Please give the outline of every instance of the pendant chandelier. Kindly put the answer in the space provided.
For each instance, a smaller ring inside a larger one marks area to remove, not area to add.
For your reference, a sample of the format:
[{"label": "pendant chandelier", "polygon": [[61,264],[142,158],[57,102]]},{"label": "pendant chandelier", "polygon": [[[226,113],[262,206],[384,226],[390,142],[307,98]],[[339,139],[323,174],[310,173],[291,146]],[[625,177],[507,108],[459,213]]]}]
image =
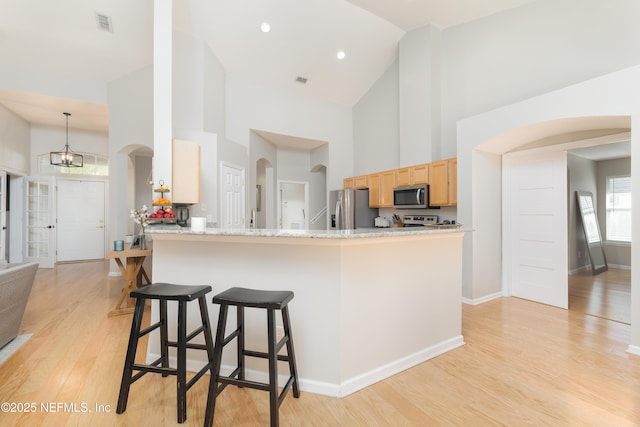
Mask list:
[{"label": "pendant chandelier", "polygon": [[83,155],[74,152],[69,149],[68,138],[68,119],[71,114],[67,112],[62,113],[66,116],[66,143],[64,147],[61,151],[54,152],[50,152],[50,164],[52,165],[66,167],[83,167]]}]

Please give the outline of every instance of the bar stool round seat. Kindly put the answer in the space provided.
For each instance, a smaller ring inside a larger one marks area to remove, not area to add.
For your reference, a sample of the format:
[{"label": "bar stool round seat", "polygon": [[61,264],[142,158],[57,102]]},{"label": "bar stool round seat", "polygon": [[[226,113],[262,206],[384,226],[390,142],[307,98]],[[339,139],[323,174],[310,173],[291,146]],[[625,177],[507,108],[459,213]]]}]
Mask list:
[{"label": "bar stool round seat", "polygon": [[[270,398],[270,423],[271,427],[277,427],[279,423],[279,408],[289,390],[293,388],[293,396],[298,399],[300,394],[293,342],[288,307],[288,303],[294,298],[294,293],[290,291],[268,291],[234,287],[214,296],[213,303],[220,304],[220,308],[214,348],[213,371],[210,381],[205,418],[205,426],[213,426],[213,421],[217,396],[230,384],[238,386],[268,391]],[[251,351],[245,348],[244,307],[267,309],[267,330],[268,352]],[[247,356],[267,359],[269,366],[269,383],[263,383],[247,380],[245,376],[245,365],[244,361]],[[235,338],[237,342],[237,366],[229,376],[220,375],[223,348]],[[278,372],[277,361],[288,361],[289,377],[280,394],[278,394]],[[225,336],[228,311],[228,306],[236,306],[237,326],[233,332]],[[281,311],[284,333],[281,339],[277,341],[275,315],[276,310]],[[286,355],[279,355],[280,350],[286,346]]]},{"label": "bar stool round seat", "polygon": [[[211,286],[193,286],[164,283],[154,283],[131,292],[131,297],[136,298],[136,302],[122,378],[116,412],[120,414],[126,410],[130,387],[134,382],[149,372],[162,374],[162,376],[175,375],[177,379],[177,423],[183,423],[187,417],[186,392],[209,370],[213,375],[212,364],[214,352],[213,341],[205,296],[212,290]],[[159,328],[160,330],[160,357],[148,365],[134,363],[139,338]],[[186,377],[186,349],[206,350],[208,363],[187,382]],[[141,331],[142,319],[146,300],[159,300],[159,321]],[[197,299],[199,304],[202,326],[187,334],[187,303]],[[177,341],[168,340],[167,307],[167,301],[174,301],[178,302],[177,327]],[[177,348],[177,367],[171,368],[169,364],[169,347]],[[205,344],[190,343],[190,340],[203,333]]]}]

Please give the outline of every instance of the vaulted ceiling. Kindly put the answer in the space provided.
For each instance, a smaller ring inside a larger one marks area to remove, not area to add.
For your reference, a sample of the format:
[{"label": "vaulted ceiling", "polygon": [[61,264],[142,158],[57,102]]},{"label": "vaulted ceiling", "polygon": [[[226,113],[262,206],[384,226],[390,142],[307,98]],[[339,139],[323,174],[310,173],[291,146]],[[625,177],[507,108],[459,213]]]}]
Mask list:
[{"label": "vaulted ceiling", "polygon": [[[291,88],[304,94],[352,106],[396,58],[398,42],[409,29],[430,23],[442,29],[525,4],[533,0],[487,0],[471,2],[462,0],[174,0],[174,29],[205,40],[228,71],[265,84]],[[45,73],[69,82],[103,84],[150,65],[153,59],[153,2],[149,0],[0,0],[0,103],[32,123],[63,126],[62,111],[71,111],[70,127],[105,131],[108,121],[106,106],[85,103],[60,96],[43,95],[34,90],[27,94],[7,85],[1,75],[19,76],[37,88],[37,77]],[[111,18],[112,31],[100,30],[97,21],[98,14]],[[264,34],[259,27],[264,22],[270,23],[271,31]],[[309,79],[305,85],[296,82],[297,76]],[[346,57],[340,60],[335,55],[342,50]]]}]

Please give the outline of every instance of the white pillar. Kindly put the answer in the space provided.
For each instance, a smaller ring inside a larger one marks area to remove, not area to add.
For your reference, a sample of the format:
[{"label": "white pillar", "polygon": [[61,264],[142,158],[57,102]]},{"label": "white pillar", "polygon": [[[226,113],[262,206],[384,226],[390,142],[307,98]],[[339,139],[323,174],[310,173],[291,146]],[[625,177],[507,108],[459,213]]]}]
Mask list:
[{"label": "white pillar", "polygon": [[154,80],[153,84],[154,102],[154,153],[153,170],[154,188],[158,182],[161,178],[171,189],[172,165],[172,51],[172,37],[173,23],[172,18],[173,0],[154,0],[154,57],[153,74]]}]

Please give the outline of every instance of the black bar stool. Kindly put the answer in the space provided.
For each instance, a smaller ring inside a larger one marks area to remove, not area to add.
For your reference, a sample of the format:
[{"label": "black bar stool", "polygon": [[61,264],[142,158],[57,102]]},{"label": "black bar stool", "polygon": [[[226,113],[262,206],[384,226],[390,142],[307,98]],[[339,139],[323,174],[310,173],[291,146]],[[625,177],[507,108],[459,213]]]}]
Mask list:
[{"label": "black bar stool", "polygon": [[[294,293],[290,291],[265,291],[234,287],[214,296],[213,303],[220,304],[220,310],[215,343],[213,365],[214,371],[210,380],[205,419],[205,426],[211,426],[213,422],[216,398],[228,384],[262,390],[270,392],[270,423],[272,427],[278,426],[279,420],[279,407],[290,388],[293,388],[293,395],[297,399],[300,395],[294,349],[287,304],[293,299]],[[268,353],[245,350],[244,307],[262,308],[267,310]],[[269,361],[269,384],[245,380],[245,367],[244,360],[245,356],[265,358]],[[233,340],[237,337],[237,368],[228,376],[220,376],[220,369],[223,347]],[[277,360],[288,361],[290,376],[281,393],[278,396],[278,383]],[[226,323],[229,305],[236,306],[237,318],[237,329],[225,337]],[[276,333],[275,310],[281,311],[283,321],[284,335],[280,341],[276,342]],[[286,345],[287,355],[277,355],[284,345]]]},{"label": "black bar stool", "polygon": [[[209,286],[187,286],[162,283],[155,283],[131,292],[131,297],[136,298],[136,302],[117,406],[116,412],[121,415],[126,409],[131,384],[149,372],[160,373],[164,377],[171,375],[177,375],[177,423],[183,423],[186,419],[186,393],[204,374],[208,370],[212,373],[212,362],[214,354],[213,342],[205,295],[213,289]],[[139,338],[158,328],[160,328],[160,338],[161,356],[149,365],[134,364],[134,362]],[[186,349],[193,349],[206,350],[208,363],[187,383],[186,378]],[[159,321],[145,329],[141,331],[141,325],[146,299],[158,300],[160,308]],[[202,326],[187,335],[186,329],[187,319],[187,303],[196,299],[199,303]],[[178,301],[177,336],[177,341],[168,341],[167,314],[167,301]],[[177,348],[177,368],[170,368],[168,349],[169,346]],[[204,333],[205,345],[188,342],[201,333]],[[134,376],[133,371],[138,371]]]}]

